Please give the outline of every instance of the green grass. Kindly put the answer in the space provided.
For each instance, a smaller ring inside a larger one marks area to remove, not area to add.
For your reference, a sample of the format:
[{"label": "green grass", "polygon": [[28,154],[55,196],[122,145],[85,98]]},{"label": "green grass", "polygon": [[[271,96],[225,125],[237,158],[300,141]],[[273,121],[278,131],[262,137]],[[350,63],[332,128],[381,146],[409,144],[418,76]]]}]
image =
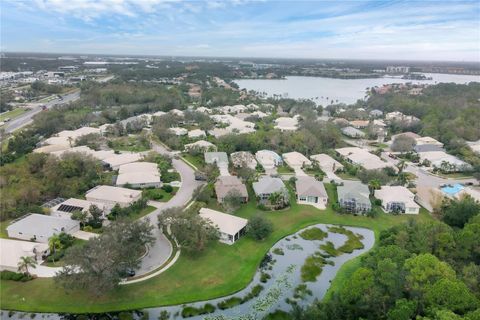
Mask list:
[{"label": "green grass", "polygon": [[0,114],[0,121],[4,121],[7,118],[13,119],[21,115],[26,112],[28,111],[26,110],[28,109],[19,107],[4,113]]},{"label": "green grass", "polygon": [[6,229],[11,222],[13,220],[6,220],[4,221],[0,221],[0,238],[2,238],[9,239],[8,234]]},{"label": "green grass", "polygon": [[[237,216],[248,218],[260,213],[272,222],[274,230],[270,236],[262,242],[258,242],[246,236],[231,246],[215,242],[203,254],[193,257],[183,253],[175,264],[162,274],[143,282],[121,286],[111,293],[94,298],[85,291],[66,292],[55,284],[53,279],[41,278],[25,283],[9,281],[1,281],[0,292],[1,309],[12,309],[25,311],[48,312],[64,312],[79,313],[117,311],[178,304],[221,297],[234,293],[246,287],[251,281],[263,257],[277,241],[301,229],[314,224],[321,223],[363,227],[374,230],[377,240],[381,231],[410,219],[424,220],[432,219],[424,209],[417,217],[402,215],[397,216],[381,213],[377,218],[336,214],[330,207],[322,211],[310,206],[293,203],[289,210],[277,212],[265,212],[256,208],[256,203],[252,200],[236,212]],[[341,269],[332,287],[338,286],[349,279],[345,274],[351,274],[358,267],[349,262]],[[333,186],[327,184],[327,191],[332,199]],[[225,266],[228,266],[229,272],[225,272]]]},{"label": "green grass", "polygon": [[[174,187],[172,192],[168,193],[164,190],[160,188],[154,189],[145,189],[144,192],[146,195],[146,197],[154,201],[163,202],[167,202],[175,195],[178,190],[178,187]],[[160,199],[153,199],[154,195],[160,195],[163,197]]]},{"label": "green grass", "polygon": [[148,206],[146,207],[140,211],[133,214],[129,215],[129,219],[136,220],[156,210],[156,208],[152,206]]},{"label": "green grass", "polygon": [[194,156],[188,153],[183,153],[182,156],[183,158],[193,165],[200,171],[202,170],[205,165],[205,164],[204,160],[202,156]]},{"label": "green grass", "polygon": [[315,282],[317,277],[321,274],[324,266],[329,263],[326,259],[317,252],[310,256],[306,258],[305,262],[301,268],[301,278],[303,282]]},{"label": "green grass", "polygon": [[142,144],[140,139],[136,137],[132,136],[127,136],[129,137],[122,137],[116,138],[111,140],[109,144],[112,149],[116,151],[142,152],[146,151],[151,149],[149,145],[147,144]]},{"label": "green grass", "polygon": [[281,165],[283,166],[278,166],[277,169],[278,174],[285,174],[294,173],[294,170],[290,167],[286,165]]}]

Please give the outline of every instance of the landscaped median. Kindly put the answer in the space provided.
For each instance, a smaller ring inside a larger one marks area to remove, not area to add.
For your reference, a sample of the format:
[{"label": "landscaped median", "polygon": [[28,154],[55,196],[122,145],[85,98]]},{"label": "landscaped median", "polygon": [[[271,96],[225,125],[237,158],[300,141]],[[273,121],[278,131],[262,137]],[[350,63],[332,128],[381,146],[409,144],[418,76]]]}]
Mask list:
[{"label": "landscaped median", "polygon": [[[289,210],[278,212],[264,212],[257,209],[253,200],[238,211],[236,215],[247,218],[259,213],[264,215],[273,222],[274,232],[264,242],[258,242],[246,237],[231,246],[216,242],[203,253],[195,257],[183,253],[174,265],[160,275],[139,283],[121,286],[114,292],[106,296],[94,297],[84,292],[65,292],[62,287],[56,286],[53,279],[38,279],[28,282],[1,281],[1,309],[44,312],[61,312],[80,313],[128,310],[167,305],[180,304],[219,297],[234,293],[244,288],[251,280],[260,262],[266,253],[278,240],[307,226],[319,223],[364,227],[374,230],[377,239],[381,231],[408,220],[411,216],[398,216],[382,214],[375,218],[359,217],[334,213],[330,206],[327,210],[321,211],[310,206],[293,204]],[[337,277],[341,279],[346,271],[350,273],[354,260],[342,268]],[[431,218],[423,210],[420,215],[412,218],[422,220]],[[327,190],[333,200],[332,186],[327,185]]]}]

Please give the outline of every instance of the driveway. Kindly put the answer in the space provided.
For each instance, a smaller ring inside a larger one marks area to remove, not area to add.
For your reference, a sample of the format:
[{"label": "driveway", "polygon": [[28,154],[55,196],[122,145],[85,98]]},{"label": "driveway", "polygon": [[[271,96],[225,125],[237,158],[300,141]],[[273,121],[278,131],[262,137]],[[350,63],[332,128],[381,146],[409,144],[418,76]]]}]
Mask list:
[{"label": "driveway", "polygon": [[[141,219],[149,219],[150,223],[155,227],[153,233],[155,237],[155,242],[149,249],[147,254],[142,259],[140,268],[136,271],[136,275],[140,276],[150,272],[164,264],[169,258],[172,252],[172,247],[170,242],[158,228],[157,223],[157,216],[167,209],[177,207],[184,207],[191,201],[194,190],[204,183],[195,180],[195,171],[183,161],[179,159],[172,158],[172,164],[175,169],[181,175],[181,185],[174,197],[171,198],[168,202],[160,204],[156,202],[154,206],[158,208]],[[153,143],[151,148],[157,153],[171,157],[172,153],[166,149],[162,145]]]}]

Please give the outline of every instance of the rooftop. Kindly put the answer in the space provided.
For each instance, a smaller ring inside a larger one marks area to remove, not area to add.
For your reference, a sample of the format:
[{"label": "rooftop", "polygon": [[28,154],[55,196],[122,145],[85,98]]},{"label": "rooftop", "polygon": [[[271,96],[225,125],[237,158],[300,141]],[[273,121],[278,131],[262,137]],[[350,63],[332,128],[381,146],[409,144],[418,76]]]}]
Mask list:
[{"label": "rooftop", "polygon": [[110,201],[116,202],[120,202],[124,203],[126,202],[130,202],[134,199],[140,196],[142,192],[138,190],[124,188],[104,185],[100,185],[88,191],[86,195],[87,198],[92,198]]},{"label": "rooftop", "polygon": [[244,228],[247,224],[249,220],[235,216],[227,214],[214,210],[206,208],[201,208],[199,213],[202,218],[207,219],[215,226],[217,226],[220,232],[230,235],[234,235]]},{"label": "rooftop", "polygon": [[328,197],[326,190],[322,182],[317,180],[313,177],[309,176],[299,176],[295,182],[296,186],[296,191],[298,196],[306,196],[323,197]]},{"label": "rooftop", "polygon": [[258,182],[254,182],[252,185],[256,195],[265,194],[269,194],[277,192],[281,192],[285,190],[285,186],[283,182],[280,178],[276,178],[267,176],[261,176]]},{"label": "rooftop", "polygon": [[6,230],[16,233],[21,233],[29,235],[41,235],[48,238],[54,235],[70,229],[78,225],[80,223],[74,220],[45,215],[41,214],[29,214],[19,219],[8,226]]}]

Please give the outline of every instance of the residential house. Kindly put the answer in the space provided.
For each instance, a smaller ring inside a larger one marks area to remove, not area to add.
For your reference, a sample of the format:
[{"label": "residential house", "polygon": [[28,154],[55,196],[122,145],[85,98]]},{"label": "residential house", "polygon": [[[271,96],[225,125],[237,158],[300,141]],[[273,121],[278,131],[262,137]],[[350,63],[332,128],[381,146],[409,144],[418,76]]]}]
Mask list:
[{"label": "residential house", "polygon": [[324,186],[322,182],[317,180],[313,177],[309,176],[299,176],[295,182],[297,199],[298,203],[303,204],[307,204],[315,206],[321,209],[325,209],[328,202],[328,196]]},{"label": "residential house", "polygon": [[226,214],[218,211],[206,208],[201,208],[199,212],[200,217],[210,222],[214,227],[218,228],[220,233],[220,237],[219,241],[231,245],[235,243],[240,237],[246,233],[246,226],[249,220],[232,215]]},{"label": "residential house", "polygon": [[114,207],[117,203],[121,207],[127,207],[131,205],[135,202],[141,199],[142,191],[119,187],[116,187],[104,185],[100,185],[86,192],[86,199],[90,201],[104,203],[108,205]]},{"label": "residential house", "polygon": [[369,121],[367,120],[354,120],[349,122],[349,124],[353,127],[357,129],[363,129],[368,127],[369,125]]},{"label": "residential house", "polygon": [[335,172],[341,170],[343,170],[344,166],[341,163],[330,156],[326,154],[316,154],[318,155],[313,155],[309,158],[315,162],[317,162],[321,169],[326,172]]},{"label": "residential house", "polygon": [[309,159],[299,152],[294,151],[292,152],[282,154],[285,163],[293,169],[300,168],[313,165],[312,164],[312,163]]},{"label": "residential house", "polygon": [[275,120],[275,124],[274,128],[283,131],[296,131],[298,128],[298,116],[293,116],[295,117],[280,117],[276,119]]},{"label": "residential house", "polygon": [[234,167],[238,168],[245,167],[255,170],[257,165],[257,162],[255,158],[252,153],[245,151],[238,151],[240,152],[235,152],[229,155]]},{"label": "residential house", "polygon": [[383,116],[383,112],[381,110],[375,109],[369,112],[370,117],[374,118],[378,118]]},{"label": "residential house", "polygon": [[55,234],[59,234],[63,232],[68,234],[72,234],[80,230],[80,226],[79,221],[40,214],[31,213],[33,214],[28,214],[14,221],[6,228],[8,237],[13,238],[38,242],[48,243],[49,238]]},{"label": "residential house", "polygon": [[402,186],[382,186],[380,190],[375,190],[374,197],[382,201],[382,209],[386,212],[398,213],[413,214],[419,214],[420,206],[414,201],[415,195],[410,191],[406,188]]},{"label": "residential house", "polygon": [[278,166],[284,165],[283,164],[283,159],[278,154],[273,151],[267,150],[261,150],[257,152],[256,151],[255,158],[257,159],[258,163],[264,167],[264,169],[272,169]]},{"label": "residential house", "polygon": [[366,134],[363,132],[353,127],[349,126],[347,127],[341,128],[342,133],[347,136],[353,138],[362,138],[366,137]]},{"label": "residential house", "polygon": [[214,144],[204,140],[200,140],[193,143],[187,144],[185,146],[185,151],[189,151],[196,150],[202,152],[216,151],[218,149],[217,148]]},{"label": "residential house", "polygon": [[370,170],[377,170],[389,167],[393,168],[394,170],[398,170],[393,164],[383,161],[377,156],[367,151],[367,150],[356,147],[346,147],[344,148],[336,149],[337,153],[343,157],[347,161],[355,165],[361,166],[365,169]]},{"label": "residential house", "polygon": [[217,199],[219,203],[223,203],[224,198],[231,193],[234,192],[238,193],[241,197],[244,203],[248,201],[248,194],[246,186],[242,182],[238,177],[234,176],[220,176],[217,180],[214,185],[216,194],[217,195]]},{"label": "residential house", "polygon": [[357,213],[364,214],[371,210],[371,203],[369,197],[370,193],[368,187],[360,182],[354,181],[344,181],[344,184],[337,187],[338,200],[340,207],[349,212],[357,214]]},{"label": "residential house", "polygon": [[228,163],[229,165],[227,153],[223,152],[206,152],[204,153],[205,163],[210,164],[216,164],[220,172],[220,175],[226,176],[230,175],[228,169]]},{"label": "residential house", "polygon": [[183,136],[188,134],[188,130],[184,128],[176,127],[172,127],[168,129],[170,130],[169,131],[177,136]]},{"label": "residential house", "polygon": [[139,161],[144,157],[139,153],[129,153],[125,152],[127,153],[115,154],[114,154],[102,160],[102,163],[108,167],[112,170],[118,170],[120,166],[130,163]]},{"label": "residential house", "polygon": [[266,202],[273,193],[289,193],[285,186],[282,180],[278,178],[267,176],[262,176],[258,181],[253,183],[252,185],[255,193],[260,202]]},{"label": "residential house", "polygon": [[192,139],[201,138],[206,137],[206,134],[204,130],[198,129],[193,129],[195,130],[188,131],[188,137]]},{"label": "residential house", "polygon": [[160,177],[160,173],[158,169],[158,165],[156,163],[146,162],[133,162],[119,166],[119,170],[116,182],[116,186],[123,186],[128,184],[134,188],[147,188],[151,187],[158,188],[162,186],[162,183]]},{"label": "residential house", "polygon": [[[0,271],[6,270],[16,272],[18,271],[18,265],[22,257],[30,257],[34,259],[37,263],[41,263],[44,258],[49,254],[49,245],[46,243],[40,243],[0,238]],[[35,274],[35,268],[30,272]]]},{"label": "residential house", "polygon": [[95,202],[82,199],[70,198],[62,202],[51,208],[51,216],[62,218],[70,219],[73,212],[81,211],[80,212],[88,213],[90,208],[94,206],[101,210],[104,218],[109,213],[112,207],[104,203],[100,202]]}]

